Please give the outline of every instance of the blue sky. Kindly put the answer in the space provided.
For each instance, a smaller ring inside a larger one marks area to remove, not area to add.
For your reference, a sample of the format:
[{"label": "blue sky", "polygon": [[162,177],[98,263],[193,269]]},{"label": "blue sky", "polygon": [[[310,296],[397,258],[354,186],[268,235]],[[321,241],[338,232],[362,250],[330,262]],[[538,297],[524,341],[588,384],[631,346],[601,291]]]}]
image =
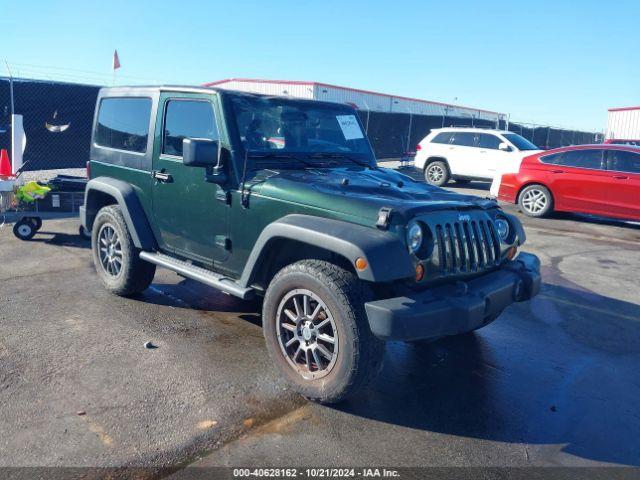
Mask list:
[{"label": "blue sky", "polygon": [[332,1],[150,1],[0,1],[0,60],[7,60],[15,73],[71,80],[109,81],[113,49],[117,47],[122,65],[117,83],[200,83],[228,77],[249,77],[319,81],[511,113],[515,120],[594,130],[605,128],[607,107],[640,105],[640,64],[638,60],[640,3],[631,1],[616,2],[541,0],[526,1]]}]

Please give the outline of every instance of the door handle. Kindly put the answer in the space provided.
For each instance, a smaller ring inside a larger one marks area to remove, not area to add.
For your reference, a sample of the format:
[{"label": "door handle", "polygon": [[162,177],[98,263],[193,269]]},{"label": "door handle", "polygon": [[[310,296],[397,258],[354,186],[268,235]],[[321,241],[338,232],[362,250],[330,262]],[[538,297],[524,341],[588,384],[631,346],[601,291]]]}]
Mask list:
[{"label": "door handle", "polygon": [[159,182],[168,183],[172,181],[172,177],[170,174],[159,171],[153,171],[152,170],[151,175],[155,180]]},{"label": "door handle", "polygon": [[559,170],[555,169],[556,170],[550,170],[550,172],[555,174],[564,173],[564,171],[563,170]]},{"label": "door handle", "polygon": [[613,178],[617,180],[627,180],[629,178],[628,176],[620,175],[614,175]]}]

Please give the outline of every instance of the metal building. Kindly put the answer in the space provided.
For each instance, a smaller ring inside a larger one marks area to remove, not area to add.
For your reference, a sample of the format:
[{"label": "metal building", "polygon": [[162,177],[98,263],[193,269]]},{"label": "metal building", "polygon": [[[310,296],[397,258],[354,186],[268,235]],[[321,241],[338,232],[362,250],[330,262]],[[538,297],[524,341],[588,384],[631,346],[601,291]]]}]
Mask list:
[{"label": "metal building", "polygon": [[608,122],[606,139],[617,139],[636,140],[640,139],[640,106],[632,107],[614,108],[608,109]]},{"label": "metal building", "polygon": [[290,96],[294,97],[351,104],[361,110],[376,112],[465,118],[492,122],[497,125],[500,120],[506,120],[506,115],[498,112],[412,98],[340,86],[317,82],[232,78],[208,83],[204,85],[262,94]]}]

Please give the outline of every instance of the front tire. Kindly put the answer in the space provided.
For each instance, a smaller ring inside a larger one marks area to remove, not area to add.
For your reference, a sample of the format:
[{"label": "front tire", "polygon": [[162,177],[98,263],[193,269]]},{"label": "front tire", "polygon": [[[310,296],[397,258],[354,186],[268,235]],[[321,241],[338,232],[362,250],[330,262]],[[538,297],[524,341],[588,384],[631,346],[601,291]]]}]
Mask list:
[{"label": "front tire", "polygon": [[528,216],[538,218],[548,216],[553,210],[553,198],[549,190],[544,186],[537,184],[529,185],[522,190],[518,197],[518,203],[519,207],[524,214]]},{"label": "front tire", "polygon": [[98,213],[94,222],[92,232],[92,247],[94,264],[98,275],[107,290],[117,295],[124,296],[132,295],[143,291],[151,284],[156,270],[156,265],[144,261],[139,258],[139,251],[134,244],[119,206],[111,205],[101,209]]},{"label": "front tire", "polygon": [[440,187],[444,185],[449,181],[450,177],[450,173],[448,167],[446,163],[442,161],[434,161],[429,163],[425,169],[424,174],[426,182],[432,185]]},{"label": "front tire", "polygon": [[323,403],[337,403],[354,394],[366,385],[379,372],[384,352],[384,343],[373,335],[369,328],[363,304],[372,298],[371,290],[352,273],[329,262],[317,260],[304,260],[285,267],[273,278],[266,292],[263,308],[263,329],[269,355],[292,389],[311,400]]}]

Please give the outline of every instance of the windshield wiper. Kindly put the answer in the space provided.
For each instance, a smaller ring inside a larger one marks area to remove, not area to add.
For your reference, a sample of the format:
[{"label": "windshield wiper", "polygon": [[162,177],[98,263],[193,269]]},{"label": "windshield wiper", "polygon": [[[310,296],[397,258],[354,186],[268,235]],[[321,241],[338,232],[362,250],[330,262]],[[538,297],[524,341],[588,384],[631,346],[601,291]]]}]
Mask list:
[{"label": "windshield wiper", "polygon": [[328,153],[324,152],[319,152],[317,153],[313,153],[308,157],[313,158],[330,158],[334,159],[341,158],[347,159],[360,166],[371,168],[373,168],[368,162],[362,161],[349,155],[337,152]]}]

